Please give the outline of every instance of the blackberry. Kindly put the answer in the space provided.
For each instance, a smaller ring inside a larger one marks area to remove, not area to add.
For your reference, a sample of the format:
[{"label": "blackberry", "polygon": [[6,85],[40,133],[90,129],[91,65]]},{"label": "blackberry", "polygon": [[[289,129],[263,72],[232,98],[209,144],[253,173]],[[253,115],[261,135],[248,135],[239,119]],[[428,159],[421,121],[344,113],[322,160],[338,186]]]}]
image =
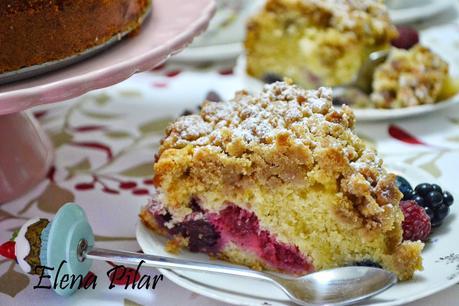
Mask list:
[{"label": "blackberry", "polygon": [[429,217],[431,221],[434,219],[434,214],[433,210],[429,207],[424,207],[426,213]]},{"label": "blackberry", "polygon": [[454,200],[453,196],[447,191],[443,191],[443,203],[447,205],[447,206],[451,206],[453,204]]},{"label": "blackberry", "polygon": [[422,197],[416,193],[415,192],[415,196],[414,194],[411,199],[415,201],[416,201],[416,203],[420,206],[424,207],[428,207],[427,202],[425,201],[423,197]]},{"label": "blackberry", "polygon": [[416,193],[422,196],[422,197],[426,196],[429,192],[433,191],[432,186],[430,184],[426,183],[424,183],[417,185],[415,188]]},{"label": "blackberry", "polygon": [[417,193],[414,189],[409,196],[408,198],[409,200],[413,199],[417,196],[419,195]]},{"label": "blackberry", "polygon": [[436,221],[440,221],[442,222],[446,217],[449,213],[449,208],[447,205],[443,204],[442,204],[435,210],[434,211],[434,220]]},{"label": "blackberry", "polygon": [[172,216],[168,211],[164,214],[160,214],[158,213],[154,215],[157,223],[158,223],[160,227],[164,227],[165,229],[165,223],[170,222],[168,221],[172,220]]},{"label": "blackberry", "polygon": [[208,101],[215,102],[219,102],[223,101],[223,100],[220,95],[217,92],[213,91],[209,91],[206,97],[207,102]]},{"label": "blackberry", "polygon": [[335,98],[334,96],[332,102],[334,106],[341,106],[345,104],[348,105],[352,104],[351,103],[349,100],[344,97],[340,96],[336,96]]},{"label": "blackberry", "polygon": [[172,234],[181,233],[183,237],[188,238],[188,247],[191,252],[197,252],[216,253],[218,248],[218,242],[220,239],[220,234],[214,226],[210,223],[205,220],[201,219],[202,220],[194,220],[183,222],[175,226],[171,231]]},{"label": "blackberry", "polygon": [[283,80],[281,76],[277,74],[273,73],[266,73],[262,78],[263,82],[269,84],[282,81]]},{"label": "blackberry", "polygon": [[436,191],[430,191],[425,197],[424,195],[424,199],[427,203],[427,205],[434,209],[435,209],[441,205],[442,203],[443,205],[443,198],[442,194]]},{"label": "blackberry", "polygon": [[444,192],[442,190],[442,189],[439,185],[435,184],[431,184],[432,190],[440,193]]},{"label": "blackberry", "polygon": [[435,184],[422,183],[416,186],[414,190],[410,194],[411,199],[416,202],[417,205],[424,207],[425,212],[429,216],[431,223],[432,227],[437,227],[441,225],[449,213],[450,209],[448,208],[453,204],[454,200],[453,196],[448,191],[444,191],[439,185]]},{"label": "blackberry", "polygon": [[402,194],[403,194],[403,199],[401,200],[406,200],[411,199],[413,189],[409,182],[404,178],[400,176],[397,176],[396,178],[396,182],[397,186]]},{"label": "blackberry", "polygon": [[204,212],[204,211],[200,205],[199,199],[193,196],[190,201],[189,205],[193,212]]},{"label": "blackberry", "polygon": [[371,260],[367,259],[364,260],[355,262],[354,262],[353,266],[363,266],[370,267],[381,268],[383,267],[379,264]]},{"label": "blackberry", "polygon": [[182,112],[181,116],[186,116],[194,114],[194,112],[192,110],[186,109]]}]

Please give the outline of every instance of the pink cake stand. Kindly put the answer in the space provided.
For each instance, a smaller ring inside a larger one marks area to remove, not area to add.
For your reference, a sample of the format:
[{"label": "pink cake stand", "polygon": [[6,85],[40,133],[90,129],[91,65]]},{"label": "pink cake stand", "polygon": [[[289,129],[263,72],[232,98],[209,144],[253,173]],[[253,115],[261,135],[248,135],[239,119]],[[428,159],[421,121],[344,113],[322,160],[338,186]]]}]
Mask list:
[{"label": "pink cake stand", "polygon": [[53,149],[48,138],[34,118],[24,110],[38,105],[63,101],[83,94],[89,91],[113,85],[126,79],[135,73],[150,70],[166,61],[170,56],[182,50],[198,35],[206,29],[215,9],[214,0],[195,0],[191,1],[175,0],[154,0],[152,15],[143,23],[140,33],[122,41],[103,52],[80,63],[36,77],[0,86],[0,204],[9,201],[24,193],[37,184],[44,178],[52,162]]}]

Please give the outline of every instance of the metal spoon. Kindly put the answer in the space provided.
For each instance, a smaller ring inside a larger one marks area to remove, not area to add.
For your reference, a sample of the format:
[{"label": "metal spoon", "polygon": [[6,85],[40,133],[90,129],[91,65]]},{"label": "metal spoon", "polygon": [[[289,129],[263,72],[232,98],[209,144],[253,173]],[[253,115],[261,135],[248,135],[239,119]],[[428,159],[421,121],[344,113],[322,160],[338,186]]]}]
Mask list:
[{"label": "metal spoon", "polygon": [[372,92],[372,88],[373,76],[376,68],[386,60],[389,54],[389,50],[384,50],[371,53],[366,61],[362,65],[353,81],[347,84],[342,85],[333,87],[333,92],[334,100],[336,100],[336,104],[343,104],[339,102],[339,97],[346,97],[350,91],[357,91],[364,94],[368,95]]},{"label": "metal spoon", "polygon": [[[270,282],[283,290],[291,301],[299,305],[350,305],[375,295],[389,288],[396,283],[397,279],[393,273],[380,269],[370,267],[352,266],[333,269],[310,274],[300,277],[288,276],[276,273],[260,272],[237,266],[151,255],[122,251],[96,248],[94,244],[95,240],[92,229],[82,208],[73,203],[67,203],[59,209],[52,221],[47,224],[40,234],[41,242],[39,251],[40,257],[40,265],[49,267],[47,272],[52,283],[62,283],[61,275],[88,275],[93,259],[136,265],[143,264],[159,268],[172,269],[184,269],[227,274],[251,278]],[[78,290],[79,286],[59,286],[53,285],[53,289],[58,295],[69,296]],[[22,263],[26,251],[23,247],[24,243],[15,246],[15,255]],[[19,232],[27,231],[31,224],[25,223]],[[37,219],[32,219],[34,224]]]},{"label": "metal spoon", "polygon": [[350,266],[321,271],[299,277],[293,277],[276,273],[260,272],[236,266],[216,264],[207,262],[181,259],[114,250],[91,248],[86,241],[81,240],[78,249],[78,256],[81,261],[88,259],[111,261],[132,265],[137,265],[141,262],[148,266],[169,269],[183,269],[219,273],[246,277],[270,282],[283,290],[291,301],[299,305],[309,306],[314,305],[350,305],[369,298],[386,290],[397,282],[397,277],[392,273],[378,268],[357,266]]}]

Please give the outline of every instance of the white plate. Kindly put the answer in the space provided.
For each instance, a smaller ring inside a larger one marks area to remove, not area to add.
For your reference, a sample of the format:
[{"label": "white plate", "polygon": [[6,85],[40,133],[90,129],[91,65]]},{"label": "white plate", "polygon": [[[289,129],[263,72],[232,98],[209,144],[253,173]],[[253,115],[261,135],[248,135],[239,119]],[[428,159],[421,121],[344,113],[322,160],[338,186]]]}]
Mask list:
[{"label": "white plate", "polygon": [[444,11],[454,4],[454,0],[429,0],[426,4],[414,7],[398,9],[390,9],[389,12],[391,18],[394,23],[399,24],[408,23],[419,20],[424,19],[430,18]]},{"label": "white plate", "polygon": [[[353,111],[358,121],[362,122],[365,121],[374,121],[403,118],[408,117],[418,116],[423,114],[435,112],[459,104],[459,93],[449,99],[430,105],[423,105],[412,107],[397,109],[361,109],[353,108]],[[252,93],[261,91],[264,85],[264,83],[258,79],[252,77],[247,74],[245,69],[246,63],[245,55],[241,55],[238,59],[235,70],[236,75],[242,79],[245,88]]]},{"label": "white plate", "polygon": [[197,47],[190,47],[175,55],[170,59],[177,62],[194,62],[217,61],[222,61],[236,58],[242,54],[243,48],[242,43],[237,42],[235,43],[221,44],[205,46]]},{"label": "white plate", "polygon": [[241,53],[243,48],[242,45],[245,35],[246,24],[251,15],[264,4],[264,0],[216,0],[218,7],[217,12],[211,22],[208,29],[203,35],[198,37],[187,49],[171,58],[172,60],[180,62],[196,62],[219,61],[237,58]]},{"label": "white plate", "polygon": [[[459,257],[459,245],[457,241],[457,234],[459,230],[459,222],[457,218],[458,207],[457,203],[451,206],[452,210],[445,223],[432,234],[430,241],[423,252],[424,271],[416,273],[413,280],[397,284],[389,290],[366,302],[368,304],[379,306],[401,305],[436,293],[453,285],[459,281],[459,270],[457,266],[459,260],[454,263],[439,259],[454,253]],[[161,273],[175,283],[194,292],[225,302],[242,305],[291,305],[282,291],[274,286],[266,282],[235,277],[210,273],[160,269]],[[183,252],[178,255],[172,255],[164,250],[164,238],[152,233],[142,223],[137,226],[137,240],[144,253],[188,259],[209,260],[207,255],[187,252]],[[401,164],[396,164],[387,166],[396,173],[400,173],[414,185],[423,182],[434,182],[435,180],[431,175],[412,166]]]}]

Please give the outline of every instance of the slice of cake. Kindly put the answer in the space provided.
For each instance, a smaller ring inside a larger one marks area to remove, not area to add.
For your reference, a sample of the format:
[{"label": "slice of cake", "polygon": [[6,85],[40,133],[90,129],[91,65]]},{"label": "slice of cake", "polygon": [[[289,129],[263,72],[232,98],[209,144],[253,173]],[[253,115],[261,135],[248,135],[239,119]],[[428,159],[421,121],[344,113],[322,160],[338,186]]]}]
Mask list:
[{"label": "slice of cake", "polygon": [[67,58],[104,43],[122,33],[132,31],[140,25],[140,20],[152,4],[150,0],[74,0],[70,1],[54,0],[0,0],[0,73],[18,70],[22,68]]},{"label": "slice of cake", "polygon": [[455,94],[459,89],[455,81],[448,75],[448,64],[439,56],[427,48],[420,45],[417,45],[408,50],[393,48],[386,62],[378,67],[375,72],[373,80],[373,92],[371,95],[371,100],[373,105],[378,108],[396,108],[407,107],[425,104],[431,104]]},{"label": "slice of cake", "polygon": [[370,53],[379,50],[389,48],[391,40],[397,36],[397,31],[390,21],[386,7],[377,1],[367,0],[268,0],[262,11],[252,18],[248,25],[247,34],[245,43],[247,62],[247,73],[252,76],[270,82],[275,75],[277,79],[290,78],[296,83],[305,88],[316,88],[323,85],[332,86],[350,82]]},{"label": "slice of cake", "polygon": [[266,86],[258,96],[252,96],[244,91],[237,93],[233,100],[226,102],[204,102],[199,115],[183,116],[169,126],[156,158],[154,182],[158,192],[141,212],[141,220],[155,232],[169,237],[168,250],[176,251],[183,247],[195,252],[204,252],[237,264],[294,274],[300,274],[340,266],[372,262],[396,273],[401,280],[410,279],[415,271],[422,268],[421,251],[424,245],[420,242],[402,241],[402,213],[399,206],[401,195],[395,183],[395,175],[386,172],[380,159],[354,132],[354,115],[347,106],[337,109],[333,109],[331,91],[325,88],[309,91],[284,83],[278,82]]}]

